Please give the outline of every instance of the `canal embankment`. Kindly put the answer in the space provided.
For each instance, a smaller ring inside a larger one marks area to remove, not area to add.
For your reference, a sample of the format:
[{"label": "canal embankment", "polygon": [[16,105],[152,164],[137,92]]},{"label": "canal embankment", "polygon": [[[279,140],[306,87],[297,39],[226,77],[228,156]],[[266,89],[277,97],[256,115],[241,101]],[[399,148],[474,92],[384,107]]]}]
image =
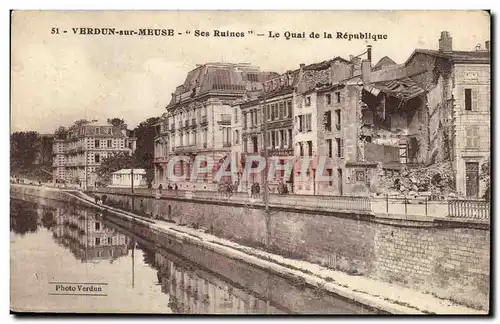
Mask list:
[{"label": "canal embankment", "polygon": [[[348,257],[350,248],[358,254],[352,260],[365,256],[365,266],[369,260],[370,268],[382,273],[383,269],[376,269],[384,258],[400,264],[403,271],[413,271],[404,265],[409,259],[391,260],[390,238],[398,237],[400,246],[413,246],[401,240],[404,230],[412,240],[420,241],[422,228],[427,230],[428,246],[435,243],[435,236],[450,232],[466,234],[471,230],[488,232],[488,258],[489,254],[489,227],[478,223],[469,228],[458,222],[438,222],[439,226],[432,222],[419,220],[379,219],[372,215],[334,215],[293,210],[272,210],[272,221],[262,219],[262,210],[248,206],[227,205],[219,203],[215,204],[178,199],[158,200],[146,197],[134,197],[136,213],[124,212],[117,207],[128,199],[126,195],[111,195],[107,193],[113,207],[106,207],[111,215],[137,233],[148,237],[168,248],[173,236],[182,243],[175,245],[176,253],[193,258],[194,263],[208,262],[199,257],[189,247],[197,246],[225,256],[255,265],[319,288],[372,308],[392,313],[430,313],[447,314],[482,313],[486,311],[458,305],[456,301],[447,300],[431,290],[423,291],[378,278],[368,273],[338,271],[339,267],[332,266],[333,260],[328,264],[294,255],[293,244],[297,244],[297,234],[287,239],[293,245],[281,255],[250,246],[254,241],[263,245],[273,242],[278,250],[284,244],[276,227],[285,225],[276,223],[287,221],[298,232],[301,226],[307,232],[312,230],[311,218],[316,222],[315,240],[318,244],[311,248],[311,256],[341,253]],[[65,193],[54,189],[24,186],[12,186],[11,194],[36,196],[94,205],[90,198],[77,193]],[[140,217],[135,214],[154,215],[154,210],[144,206],[150,206],[165,215],[155,215],[164,217],[166,221]],[[469,281],[462,292],[483,291],[483,287],[475,285]],[[380,246],[373,246],[368,252],[359,250],[365,244],[375,244]],[[203,218],[194,226],[195,215]],[[236,219],[229,223],[223,221],[223,217]],[[406,255],[393,249],[392,255],[399,255]],[[348,233],[334,239],[342,230]],[[359,233],[353,238],[347,239],[350,233]],[[265,226],[272,225],[276,226],[270,232]],[[434,249],[427,248],[433,256],[437,255]],[[235,227],[232,234],[228,235],[231,226]],[[412,222],[423,222],[418,227]],[[375,263],[366,256],[377,259]],[[424,267],[429,263],[420,262]],[[436,233],[440,229],[444,233]],[[264,235],[258,240],[254,239]],[[486,284],[486,297],[488,292]]]}]

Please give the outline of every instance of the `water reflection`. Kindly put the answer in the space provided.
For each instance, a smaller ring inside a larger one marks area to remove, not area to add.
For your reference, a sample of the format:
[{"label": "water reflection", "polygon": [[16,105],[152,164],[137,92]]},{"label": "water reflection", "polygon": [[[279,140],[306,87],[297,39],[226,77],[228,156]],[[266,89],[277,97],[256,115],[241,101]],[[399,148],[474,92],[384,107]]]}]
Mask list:
[{"label": "water reflection", "polygon": [[[204,267],[187,260],[185,255],[181,256],[133,233],[117,224],[111,223],[111,218],[103,218],[99,211],[78,207],[47,199],[39,199],[37,203],[11,199],[11,231],[24,238],[41,236],[37,239],[11,240],[11,259],[15,260],[11,276],[21,304],[26,300],[41,309],[84,311],[114,310],[118,311],[163,313],[170,312],[188,314],[263,314],[298,313],[360,312],[357,308],[331,297],[318,297],[310,290],[297,287],[281,278],[236,261],[200,250],[187,253],[201,254],[206,259],[212,260],[215,267]],[[41,283],[63,278],[70,280],[108,282],[110,291],[102,300],[85,300],[76,303],[46,296]],[[24,277],[31,275],[35,270],[38,276],[35,282],[23,282]],[[26,288],[25,285],[40,286],[38,296]],[[29,254],[35,250],[40,250],[36,255]],[[29,264],[24,263],[27,257],[31,260]]]},{"label": "water reflection", "polygon": [[170,295],[169,306],[175,313],[196,314],[204,314],[215,313],[219,314],[278,313],[284,313],[275,307],[270,305],[267,301],[252,294],[247,290],[233,286],[229,283],[224,281],[218,276],[209,272],[193,268],[193,264],[172,261],[173,256],[166,256],[161,253],[155,253],[155,266],[158,270],[158,280],[161,285],[163,292]]},{"label": "water reflection", "polygon": [[57,209],[57,213],[55,217],[55,225],[53,229],[53,236],[56,242],[68,248],[75,256],[75,257],[83,262],[106,260],[112,262],[117,258],[128,254],[129,244],[130,240],[124,235],[111,228],[104,225],[101,219],[93,211],[72,208],[62,209]]}]

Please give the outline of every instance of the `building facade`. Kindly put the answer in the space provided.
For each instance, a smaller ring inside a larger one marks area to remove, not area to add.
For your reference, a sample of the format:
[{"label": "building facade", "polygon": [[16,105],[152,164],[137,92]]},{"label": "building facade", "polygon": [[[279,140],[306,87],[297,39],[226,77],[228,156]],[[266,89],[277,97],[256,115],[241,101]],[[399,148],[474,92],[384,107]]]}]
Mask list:
[{"label": "building facade", "polygon": [[53,160],[53,178],[54,182],[62,182],[71,183],[84,188],[95,186],[98,179],[96,172],[102,161],[108,157],[116,153],[124,153],[131,154],[135,151],[136,143],[136,139],[131,136],[131,132],[122,127],[117,127],[105,122],[94,121],[89,122],[77,123],[73,125],[66,131],[57,135],[54,141],[53,148],[54,159]]},{"label": "building facade", "polygon": [[[155,139],[155,186],[173,184],[174,176],[180,190],[217,190],[218,184],[215,178],[215,173],[224,160],[231,156],[232,136],[232,129],[231,125],[233,110],[232,104],[237,100],[242,98],[247,91],[258,90],[262,83],[274,73],[262,72],[256,67],[249,64],[215,63],[208,63],[200,66],[189,72],[184,83],[176,88],[171,101],[161,119],[160,133]],[[196,180],[190,179],[192,171],[195,166],[196,156],[208,156],[210,161],[201,163],[201,168],[208,168],[208,172],[199,173]],[[169,161],[173,161],[173,176],[169,175],[167,167]],[[180,157],[188,157],[188,160],[179,160]]]}]

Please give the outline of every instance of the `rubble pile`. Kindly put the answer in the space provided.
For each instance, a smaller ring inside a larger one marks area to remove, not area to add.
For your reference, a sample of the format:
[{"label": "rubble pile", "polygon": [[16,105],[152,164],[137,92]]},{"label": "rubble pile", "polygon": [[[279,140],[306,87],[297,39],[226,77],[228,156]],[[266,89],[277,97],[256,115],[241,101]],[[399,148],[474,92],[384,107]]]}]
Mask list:
[{"label": "rubble pile", "polygon": [[427,167],[415,168],[408,170],[403,169],[399,174],[395,174],[391,176],[382,176],[378,187],[377,194],[388,194],[392,195],[417,196],[424,195],[434,197],[438,199],[449,196],[455,196],[455,178],[451,166],[449,162],[441,162]]}]

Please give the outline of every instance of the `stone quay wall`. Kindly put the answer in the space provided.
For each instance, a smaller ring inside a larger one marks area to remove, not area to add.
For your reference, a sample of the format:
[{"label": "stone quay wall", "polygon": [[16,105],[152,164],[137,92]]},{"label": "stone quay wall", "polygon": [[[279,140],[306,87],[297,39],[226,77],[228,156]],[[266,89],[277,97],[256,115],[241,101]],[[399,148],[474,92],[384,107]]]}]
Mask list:
[{"label": "stone quay wall", "polygon": [[317,210],[304,208],[270,207],[267,214],[262,206],[227,201],[201,200],[173,197],[157,199],[148,195],[114,194],[106,191],[110,205],[131,210],[132,203],[137,214],[157,217],[186,226],[204,228],[216,235],[245,245],[257,247],[288,257],[303,259],[355,275],[362,275],[388,282],[403,285],[472,307],[485,309],[489,308],[490,266],[490,227],[488,222],[447,218],[391,216],[380,217],[370,214]]}]

